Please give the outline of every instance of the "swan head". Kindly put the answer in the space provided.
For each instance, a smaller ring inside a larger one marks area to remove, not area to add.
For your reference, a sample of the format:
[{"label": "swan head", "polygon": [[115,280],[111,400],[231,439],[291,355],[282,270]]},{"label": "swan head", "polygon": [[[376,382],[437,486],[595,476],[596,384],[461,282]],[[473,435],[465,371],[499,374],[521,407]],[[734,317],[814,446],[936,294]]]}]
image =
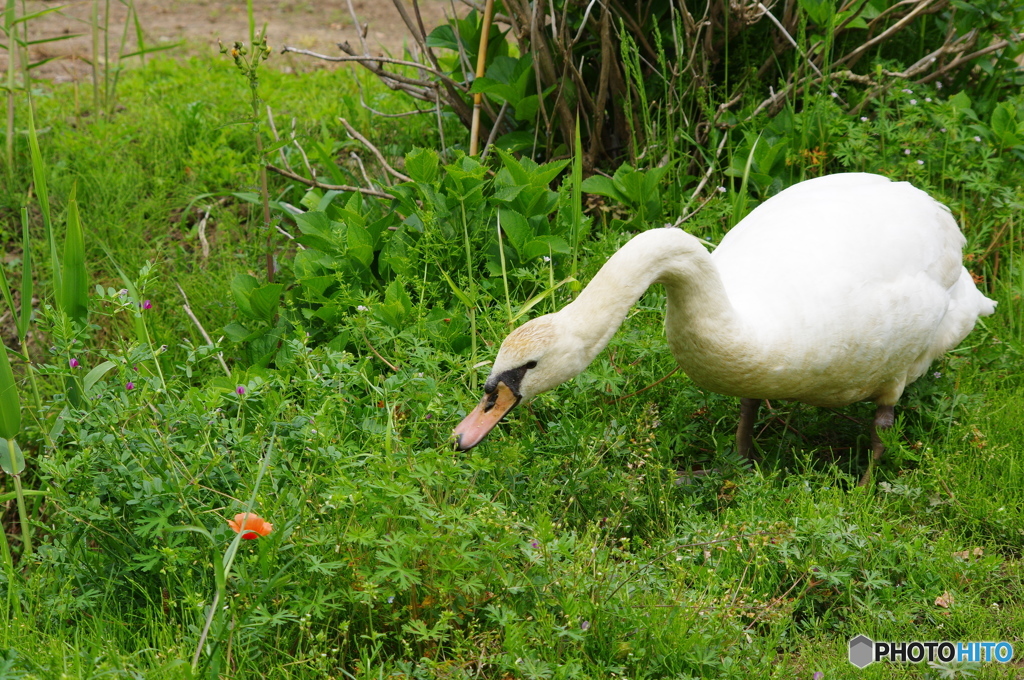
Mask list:
[{"label": "swan head", "polygon": [[478,444],[497,423],[521,401],[528,401],[538,394],[553,388],[580,373],[589,362],[580,339],[566,327],[563,319],[557,314],[550,314],[530,321],[510,333],[503,342],[484,387],[484,396],[477,406],[454,430],[458,450],[467,450]]}]

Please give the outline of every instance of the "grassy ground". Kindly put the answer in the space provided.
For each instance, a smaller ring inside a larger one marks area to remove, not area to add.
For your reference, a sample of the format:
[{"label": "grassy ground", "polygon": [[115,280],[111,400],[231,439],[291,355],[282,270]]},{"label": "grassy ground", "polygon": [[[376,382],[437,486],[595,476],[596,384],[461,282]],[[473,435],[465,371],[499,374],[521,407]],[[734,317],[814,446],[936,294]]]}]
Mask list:
[{"label": "grassy ground", "polygon": [[[228,340],[208,347],[182,309],[179,284],[214,339],[237,317],[230,288],[237,273],[261,275],[263,239],[255,211],[234,193],[254,190],[252,133],[241,123],[245,85],[229,63],[154,61],[122,80],[121,111],[108,120],[87,116],[72,85],[40,91],[36,99],[53,203],[59,211],[76,184],[86,229],[91,281],[119,289],[121,282],[98,242],[133,276],[148,260],[156,266],[145,291],[153,346],[168,345],[157,357],[131,339],[132,311],[98,303],[79,357],[87,369],[109,359],[117,365],[89,392],[87,408],[70,411],[53,447],[30,443],[26,485],[50,494],[33,508],[38,549],[0,579],[0,677],[433,677],[446,678],[843,677],[1012,677],[1020,666],[943,667],[875,665],[858,672],[846,661],[848,639],[862,633],[876,640],[1008,640],[1024,653],[1024,397],[1019,260],[982,266],[1000,311],[907,392],[877,485],[855,487],[866,462],[869,404],[833,411],[775,403],[758,424],[762,462],[751,466],[734,455],[735,400],[700,391],[679,374],[635,396],[674,366],[661,333],[663,292],[648,292],[607,350],[583,376],[521,409],[471,453],[453,454],[448,433],[479,396],[469,383],[469,348],[421,332],[432,310],[417,296],[400,326],[345,311],[351,342],[317,346],[298,331],[285,339],[289,360],[273,368],[255,366]],[[330,157],[351,149],[334,119],[343,115],[393,155],[439,143],[431,124],[373,118],[359,107],[355,80],[344,71],[293,75],[265,72],[260,87],[282,131],[293,118],[310,154],[319,143]],[[952,159],[916,178],[964,214],[971,250],[979,255],[1022,199],[1020,162],[994,152],[968,196]],[[193,659],[218,587],[215,574],[234,535],[225,523],[250,500],[275,529],[268,537],[242,543],[193,669]],[[33,349],[47,396],[40,415],[48,427],[65,404],[61,382],[70,371],[39,337]],[[478,306],[479,358],[489,358],[509,325],[500,289],[482,287],[494,294]],[[612,222],[579,247],[583,282],[628,237]],[[0,194],[5,243],[17,242],[16,214],[31,180],[20,170]],[[720,235],[728,196],[694,219],[698,233]],[[203,255],[196,208],[208,207],[209,256]],[[459,238],[420,245],[418,252],[462,251]],[[299,189],[274,180],[274,197],[300,205]],[[376,108],[402,107],[370,83],[363,83]],[[711,463],[721,472],[681,480],[678,472]],[[876,170],[866,148],[843,167]],[[5,514],[10,541],[18,548],[16,512]],[[225,350],[231,374],[221,371],[213,354]],[[548,277],[524,266],[521,282]],[[544,301],[542,308],[572,296],[567,290]]]}]

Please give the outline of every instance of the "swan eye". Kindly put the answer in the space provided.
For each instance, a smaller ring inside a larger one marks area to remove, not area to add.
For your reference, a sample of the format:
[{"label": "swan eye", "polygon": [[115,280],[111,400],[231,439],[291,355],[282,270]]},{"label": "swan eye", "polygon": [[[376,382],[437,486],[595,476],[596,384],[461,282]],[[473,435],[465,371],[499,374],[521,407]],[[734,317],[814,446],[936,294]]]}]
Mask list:
[{"label": "swan eye", "polygon": [[537,362],[533,360],[532,360],[525,364],[524,364],[522,368],[527,369],[532,369],[536,367],[537,366]]}]

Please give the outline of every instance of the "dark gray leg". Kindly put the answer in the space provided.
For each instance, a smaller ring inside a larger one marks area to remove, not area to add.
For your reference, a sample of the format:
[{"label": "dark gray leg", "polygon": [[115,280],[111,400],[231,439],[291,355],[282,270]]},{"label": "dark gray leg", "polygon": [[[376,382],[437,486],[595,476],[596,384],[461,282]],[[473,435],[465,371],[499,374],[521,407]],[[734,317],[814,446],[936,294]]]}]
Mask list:
[{"label": "dark gray leg", "polygon": [[879,435],[879,429],[889,429],[894,424],[894,406],[890,406],[878,405],[875,416],[871,429],[872,451],[872,459],[869,463],[869,467],[860,481],[859,486],[866,486],[871,480],[873,468],[877,465],[881,458],[884,451],[884,445]]},{"label": "dark gray leg", "polygon": [[740,415],[736,438],[738,452],[743,458],[750,459],[753,457],[753,429],[757,416],[761,401],[760,399],[741,398],[740,405]]}]

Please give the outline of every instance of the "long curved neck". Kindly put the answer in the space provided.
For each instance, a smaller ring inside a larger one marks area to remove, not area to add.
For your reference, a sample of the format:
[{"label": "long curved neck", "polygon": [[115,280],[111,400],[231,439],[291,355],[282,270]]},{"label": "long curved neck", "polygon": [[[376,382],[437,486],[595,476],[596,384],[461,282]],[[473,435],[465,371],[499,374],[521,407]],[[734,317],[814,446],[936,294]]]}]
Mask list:
[{"label": "long curved neck", "polygon": [[698,239],[677,228],[651,229],[637,235],[611,257],[577,298],[558,313],[561,322],[579,339],[584,361],[587,365],[608,343],[633,305],[652,284],[663,283],[669,296],[666,323],[671,347],[678,360],[683,349],[680,345],[722,349],[722,343],[739,344],[745,336],[709,254]]}]

